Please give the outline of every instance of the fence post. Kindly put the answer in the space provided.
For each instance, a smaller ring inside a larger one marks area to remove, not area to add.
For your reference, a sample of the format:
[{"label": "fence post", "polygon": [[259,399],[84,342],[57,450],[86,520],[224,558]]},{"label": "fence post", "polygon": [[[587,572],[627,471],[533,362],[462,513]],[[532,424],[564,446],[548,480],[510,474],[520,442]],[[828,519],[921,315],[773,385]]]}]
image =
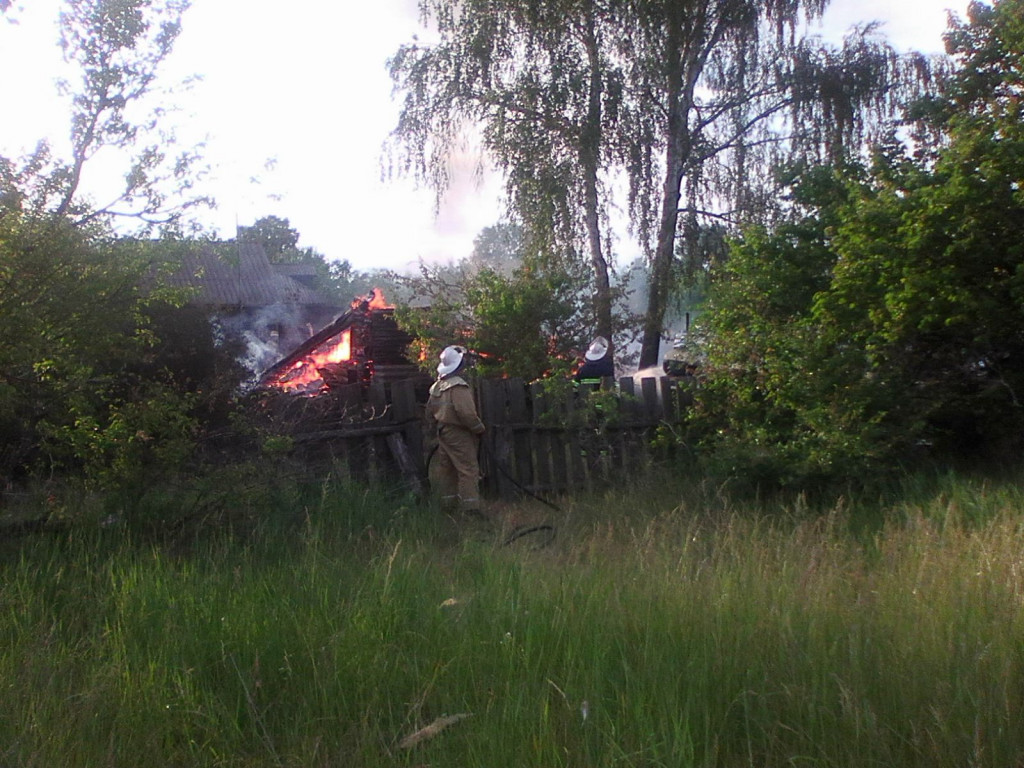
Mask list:
[{"label": "fence post", "polygon": [[502,380],[508,399],[508,416],[512,432],[513,462],[506,464],[505,469],[511,472],[521,486],[528,487],[534,484],[532,445],[531,403],[527,402],[527,392],[526,383],[520,378]]},{"label": "fence post", "polygon": [[505,398],[501,381],[479,379],[476,390],[479,412],[486,429],[483,438],[483,448],[481,459],[481,469],[484,489],[494,492],[503,497],[509,493],[508,482],[499,469],[499,463],[507,463],[507,458],[511,450],[509,436],[504,425]]},{"label": "fence post", "polygon": [[641,381],[641,387],[643,403],[643,413],[648,426],[658,421],[661,409],[658,396],[658,379],[645,377]]},{"label": "fence post", "polygon": [[545,424],[545,416],[550,414],[553,419],[557,418],[557,410],[552,407],[551,399],[545,391],[542,382],[533,382],[530,386],[530,391],[533,407],[533,413],[531,434],[533,446],[532,452],[535,459],[535,466],[536,470],[535,481],[537,488],[549,487],[552,483],[551,466],[551,449],[552,435],[551,424]]},{"label": "fence post", "polygon": [[402,431],[388,436],[388,445],[406,481],[415,492],[420,494],[424,489],[423,481],[425,465],[423,450],[423,422],[415,401],[414,380],[395,380],[391,385],[391,405],[394,422],[399,426],[403,426]]}]

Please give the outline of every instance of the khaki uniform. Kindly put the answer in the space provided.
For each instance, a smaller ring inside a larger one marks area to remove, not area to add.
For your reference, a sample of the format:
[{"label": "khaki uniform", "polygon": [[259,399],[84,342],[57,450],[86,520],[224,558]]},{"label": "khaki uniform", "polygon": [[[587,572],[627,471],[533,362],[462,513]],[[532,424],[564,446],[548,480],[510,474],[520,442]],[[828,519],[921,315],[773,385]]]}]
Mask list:
[{"label": "khaki uniform", "polygon": [[464,511],[476,511],[480,510],[478,448],[480,435],[486,430],[478,415],[469,385],[461,376],[451,375],[440,379],[431,386],[426,411],[428,428],[437,427],[438,445],[431,458],[428,470],[431,486],[440,493],[443,502],[457,504]]}]

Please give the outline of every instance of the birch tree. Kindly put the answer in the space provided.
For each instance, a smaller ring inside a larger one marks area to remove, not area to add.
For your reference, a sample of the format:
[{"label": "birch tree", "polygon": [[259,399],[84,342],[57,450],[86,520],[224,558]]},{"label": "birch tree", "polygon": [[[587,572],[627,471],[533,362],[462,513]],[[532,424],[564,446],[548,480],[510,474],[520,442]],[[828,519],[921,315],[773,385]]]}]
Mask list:
[{"label": "birch tree", "polygon": [[925,120],[942,140],[929,148],[892,138],[876,146],[870,164],[809,168],[789,191],[802,205],[774,228],[749,228],[713,285],[701,322],[709,342],[701,394],[695,411],[705,454],[724,467],[742,467],[745,477],[788,483],[839,477],[862,480],[914,462],[937,459],[994,467],[1019,454],[1024,432],[1024,254],[1019,223],[1024,215],[1024,107],[1024,0],[1000,0],[994,4],[970,3],[967,22],[954,19],[945,38],[955,71],[941,76],[936,95],[908,106],[908,120]]},{"label": "birch tree", "polygon": [[420,7],[425,22],[435,25],[439,42],[429,45],[414,43],[402,47],[389,63],[396,90],[404,96],[400,120],[393,134],[402,169],[431,184],[440,196],[448,186],[449,153],[459,149],[468,129],[481,128],[484,148],[506,177],[509,204],[515,219],[523,224],[527,253],[589,260],[593,295],[593,319],[596,333],[613,338],[613,326],[605,184],[611,155],[606,136],[615,131],[622,88],[621,65],[610,53],[618,0],[538,0],[526,4],[517,0],[422,0]]},{"label": "birch tree", "polygon": [[628,72],[629,106],[623,150],[630,183],[629,208],[635,231],[650,254],[650,280],[639,366],[643,368],[657,364],[666,308],[671,290],[681,213],[691,229],[708,217],[736,224],[750,208],[744,193],[752,189],[748,175],[755,171],[750,151],[779,141],[773,130],[781,123],[792,98],[792,63],[798,50],[796,34],[801,22],[820,16],[827,4],[825,0],[632,0],[628,36],[632,53]]}]

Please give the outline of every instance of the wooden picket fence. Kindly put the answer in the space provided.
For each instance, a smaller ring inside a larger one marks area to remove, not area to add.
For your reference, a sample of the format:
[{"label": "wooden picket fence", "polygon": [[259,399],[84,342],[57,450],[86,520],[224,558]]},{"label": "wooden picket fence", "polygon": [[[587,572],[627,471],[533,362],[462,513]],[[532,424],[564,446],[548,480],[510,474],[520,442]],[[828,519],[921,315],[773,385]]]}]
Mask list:
[{"label": "wooden picket fence", "polygon": [[[482,491],[490,498],[514,498],[525,494],[550,495],[595,488],[645,470],[659,455],[653,444],[656,430],[677,426],[689,401],[689,393],[679,380],[667,377],[635,379],[626,376],[616,382],[609,378],[599,386],[574,387],[568,382],[543,381],[530,383],[517,379],[479,380],[474,386],[479,412],[487,428],[481,447]],[[399,481],[415,492],[425,491],[427,454],[423,420],[425,393],[422,382],[408,380],[344,386],[323,397],[294,400],[284,417],[292,426],[292,436],[301,459],[330,460],[334,471],[359,483],[393,485]]]},{"label": "wooden picket fence", "polygon": [[677,425],[687,402],[687,393],[668,377],[642,379],[638,388],[630,377],[605,381],[601,387],[552,387],[550,382],[525,383],[516,379],[481,381],[477,391],[481,416],[488,428],[480,457],[487,492],[506,499],[523,493],[545,495],[595,488],[645,470],[658,455],[652,443],[657,428]]}]

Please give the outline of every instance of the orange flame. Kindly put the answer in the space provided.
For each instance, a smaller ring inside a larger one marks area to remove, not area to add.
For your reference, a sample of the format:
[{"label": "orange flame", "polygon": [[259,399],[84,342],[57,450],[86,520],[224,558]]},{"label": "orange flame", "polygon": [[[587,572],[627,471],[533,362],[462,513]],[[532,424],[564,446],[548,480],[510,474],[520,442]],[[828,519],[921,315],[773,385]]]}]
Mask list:
[{"label": "orange flame", "polygon": [[339,335],[333,338],[296,363],[278,380],[277,385],[286,390],[295,390],[307,388],[314,386],[318,388],[324,384],[318,370],[328,364],[344,362],[351,358],[351,329],[347,329]]},{"label": "orange flame", "polygon": [[365,302],[368,309],[374,310],[387,309],[394,309],[392,305],[388,304],[384,297],[383,292],[379,287],[375,287],[365,296],[360,296],[355,298],[351,304],[351,308],[357,308]]},{"label": "orange flame", "polygon": [[[322,344],[313,351],[297,361],[274,381],[270,382],[270,386],[275,386],[288,391],[301,391],[313,393],[322,389],[325,384],[319,370],[328,365],[346,362],[352,359],[352,329],[347,329]],[[356,297],[351,304],[351,309],[363,311],[393,309],[385,299],[382,290],[376,286],[365,296]]]}]

